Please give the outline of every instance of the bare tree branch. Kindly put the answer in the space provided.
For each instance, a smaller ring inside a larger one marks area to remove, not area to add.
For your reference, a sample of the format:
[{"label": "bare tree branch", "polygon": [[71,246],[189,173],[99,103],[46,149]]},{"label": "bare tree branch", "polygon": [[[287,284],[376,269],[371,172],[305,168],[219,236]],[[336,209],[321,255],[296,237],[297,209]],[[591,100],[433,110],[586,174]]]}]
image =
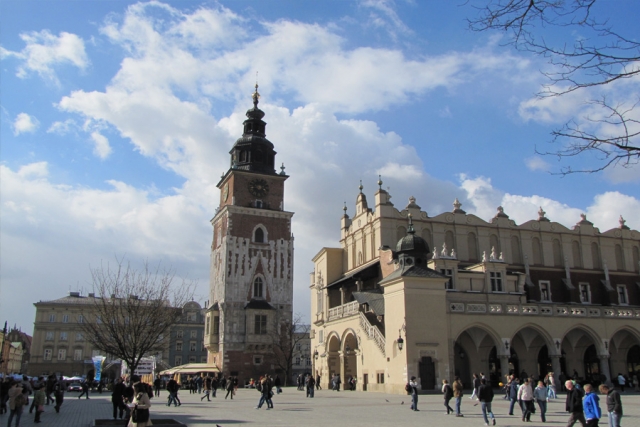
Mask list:
[{"label": "bare tree branch", "polygon": [[[474,6],[478,12],[476,17],[468,20],[469,28],[474,31],[498,30],[507,34],[507,45],[545,57],[554,70],[542,73],[550,80],[536,95],[541,99],[549,97],[558,97],[574,92],[603,86],[640,77],[640,42],[635,38],[625,36],[614,30],[607,20],[596,20],[596,0],[486,0],[481,7]],[[592,106],[601,108],[604,119],[585,118],[595,131],[591,132],[581,129],[575,118],[559,129],[552,132],[553,140],[562,147],[555,151],[541,153],[565,158],[592,152],[598,155],[599,166],[577,170],[570,167],[562,168],[561,174],[580,172],[598,172],[614,166],[633,167],[640,160],[639,146],[637,102],[630,109],[621,105],[613,106],[603,100],[591,100]],[[550,27],[578,27],[585,36],[557,45],[549,44],[542,34]],[[611,134],[611,127],[618,129],[619,133]]]},{"label": "bare tree branch", "polygon": [[140,272],[121,259],[117,260],[115,267],[108,265],[91,270],[95,298],[83,314],[85,321],[81,324],[86,339],[96,348],[111,356],[125,361],[133,373],[143,357],[155,354],[166,349],[169,338],[169,328],[178,321],[182,314],[182,306],[193,298],[195,283],[183,281],[178,285],[174,285],[175,271],[162,269],[160,263],[152,270],[146,262]]},{"label": "bare tree branch", "polygon": [[283,371],[285,376],[285,385],[287,385],[291,375],[293,362],[296,352],[297,345],[307,338],[306,336],[310,330],[310,325],[303,324],[301,314],[295,314],[293,320],[290,322],[287,321],[280,323],[279,327],[273,328],[270,336],[274,351],[272,358],[273,364]]}]

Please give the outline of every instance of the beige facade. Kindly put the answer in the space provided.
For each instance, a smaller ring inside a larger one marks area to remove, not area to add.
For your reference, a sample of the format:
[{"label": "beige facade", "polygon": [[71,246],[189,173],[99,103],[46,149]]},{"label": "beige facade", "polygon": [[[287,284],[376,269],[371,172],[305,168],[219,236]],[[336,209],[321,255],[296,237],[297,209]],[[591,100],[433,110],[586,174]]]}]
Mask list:
[{"label": "beige facade", "polygon": [[[436,390],[444,379],[452,380],[457,374],[469,386],[472,373],[484,373],[496,384],[507,373],[539,375],[552,371],[595,381],[640,369],[640,233],[625,226],[622,217],[617,227],[601,233],[583,214],[572,229],[548,220],[541,208],[536,219],[518,225],[498,206],[497,215],[488,222],[464,211],[456,199],[452,211],[431,217],[419,207],[413,197],[402,211],[394,207],[387,192],[379,188],[375,195],[375,209],[370,209],[361,188],[353,218],[345,213],[341,221],[340,248],[323,248],[313,259],[315,267],[311,279],[312,352],[317,350],[320,355],[314,366],[327,386],[331,374],[341,373],[343,382],[355,375],[359,389],[402,393],[406,382],[413,375],[419,378],[423,390]],[[411,249],[426,243],[428,251]]]},{"label": "beige facade", "polygon": [[[100,355],[106,357],[103,367],[105,373],[108,369],[119,371],[119,363],[110,355],[106,355],[101,351],[93,347],[85,337],[85,333],[82,328],[82,323],[86,321],[87,314],[94,305],[95,294],[91,293],[84,297],[78,292],[70,292],[68,296],[54,300],[35,302],[36,312],[29,370],[30,375],[46,375],[53,374],[69,376],[86,375],[93,367],[92,357]],[[165,351],[154,354],[160,366],[168,366],[168,347],[169,339],[166,339],[167,347]]]}]

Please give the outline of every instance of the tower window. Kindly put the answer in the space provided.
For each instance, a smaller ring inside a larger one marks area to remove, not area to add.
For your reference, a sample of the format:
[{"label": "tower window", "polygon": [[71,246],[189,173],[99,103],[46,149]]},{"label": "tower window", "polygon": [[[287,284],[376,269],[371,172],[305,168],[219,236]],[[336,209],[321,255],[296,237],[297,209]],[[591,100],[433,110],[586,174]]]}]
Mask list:
[{"label": "tower window", "polygon": [[257,243],[265,243],[265,232],[263,228],[259,226],[255,229],[254,234],[254,242]]},{"label": "tower window", "polygon": [[253,294],[253,298],[263,298],[263,282],[262,278],[258,277],[254,280]]},{"label": "tower window", "polygon": [[591,296],[590,287],[588,283],[581,283],[579,284],[580,292],[580,298],[581,302],[587,304],[591,303]]},{"label": "tower window", "polygon": [[263,335],[267,334],[267,316],[265,315],[255,315],[254,324],[254,333],[258,335]]},{"label": "tower window", "polygon": [[501,272],[490,272],[490,277],[491,291],[494,292],[503,292],[502,280],[502,276]]},{"label": "tower window", "polygon": [[539,282],[540,294],[540,299],[541,301],[550,302],[551,300],[550,282],[548,281],[541,281]]}]

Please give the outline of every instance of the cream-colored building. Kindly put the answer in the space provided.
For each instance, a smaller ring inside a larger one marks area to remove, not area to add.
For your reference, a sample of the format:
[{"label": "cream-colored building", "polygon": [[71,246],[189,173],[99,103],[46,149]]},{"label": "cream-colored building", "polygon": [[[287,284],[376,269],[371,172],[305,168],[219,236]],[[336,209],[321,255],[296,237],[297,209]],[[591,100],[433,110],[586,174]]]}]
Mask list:
[{"label": "cream-colored building", "polygon": [[541,208],[537,218],[517,225],[500,206],[490,222],[465,212],[456,198],[453,210],[430,218],[411,197],[405,209],[397,210],[379,181],[373,210],[369,206],[361,185],[354,216],[342,215],[340,248],[322,248],[313,259],[315,267],[311,277],[312,353],[319,352],[313,366],[326,388],[332,374],[340,373],[343,382],[356,375],[359,390],[404,393],[404,386],[411,376],[419,377],[422,390],[436,390],[444,379],[451,381],[456,374],[469,387],[472,373],[484,373],[496,384],[507,373],[543,375],[549,371],[596,381],[640,369],[640,233],[625,226],[622,217],[618,226],[602,233],[583,215],[572,229],[547,219]]}]

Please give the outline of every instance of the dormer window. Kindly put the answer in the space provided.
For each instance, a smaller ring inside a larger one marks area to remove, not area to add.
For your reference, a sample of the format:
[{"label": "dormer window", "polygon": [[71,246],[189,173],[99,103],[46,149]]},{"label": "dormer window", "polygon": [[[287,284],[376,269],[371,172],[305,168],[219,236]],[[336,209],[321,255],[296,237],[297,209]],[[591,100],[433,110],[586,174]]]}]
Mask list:
[{"label": "dormer window", "polygon": [[253,297],[256,298],[263,298],[263,281],[261,277],[256,277],[253,284]]},{"label": "dormer window", "polygon": [[494,292],[504,292],[502,278],[502,273],[500,272],[490,272],[490,279],[491,291]]}]

